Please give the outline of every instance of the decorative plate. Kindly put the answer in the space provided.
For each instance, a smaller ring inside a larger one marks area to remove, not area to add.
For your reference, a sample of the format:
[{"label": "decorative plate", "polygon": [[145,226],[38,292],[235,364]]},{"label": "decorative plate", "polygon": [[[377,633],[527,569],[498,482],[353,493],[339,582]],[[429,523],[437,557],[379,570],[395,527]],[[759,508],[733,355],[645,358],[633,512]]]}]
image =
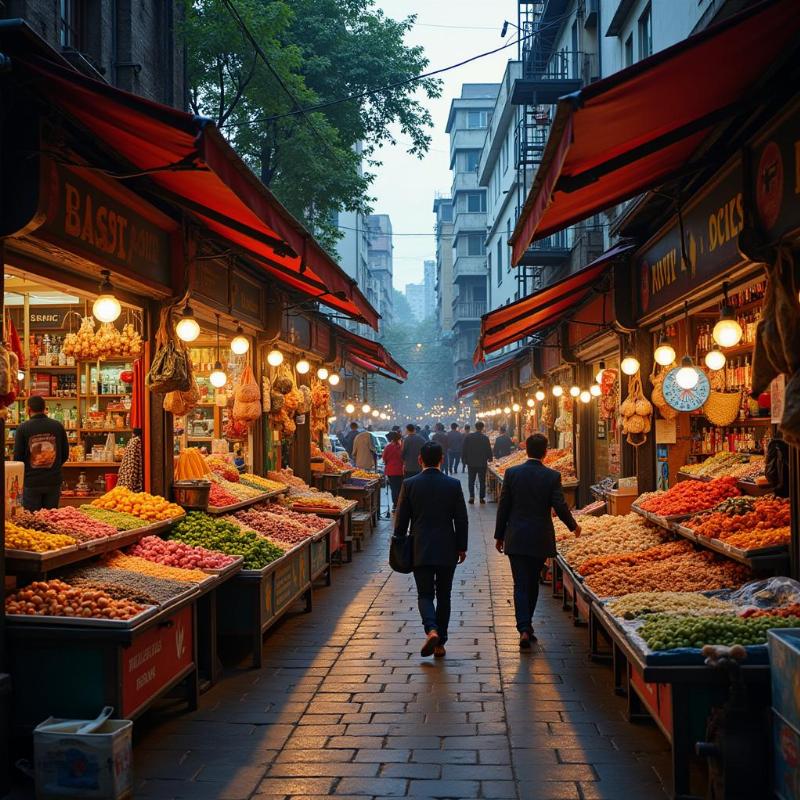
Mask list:
[{"label": "decorative plate", "polygon": [[666,403],[677,411],[688,412],[701,408],[706,402],[710,393],[710,386],[708,378],[703,371],[698,369],[699,381],[693,389],[683,389],[676,383],[676,377],[680,368],[674,368],[667,372],[662,385],[662,392]]}]

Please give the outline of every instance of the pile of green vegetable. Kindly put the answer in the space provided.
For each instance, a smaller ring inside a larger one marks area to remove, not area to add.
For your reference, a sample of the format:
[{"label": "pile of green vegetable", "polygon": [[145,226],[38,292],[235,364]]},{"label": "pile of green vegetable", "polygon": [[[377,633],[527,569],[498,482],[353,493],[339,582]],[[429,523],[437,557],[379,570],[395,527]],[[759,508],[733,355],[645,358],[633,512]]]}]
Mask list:
[{"label": "pile of green vegetable", "polygon": [[800,626],[800,617],[792,616],[783,618],[769,617],[753,617],[745,618],[733,615],[697,616],[666,614],[656,614],[646,618],[646,623],[637,631],[652,651],[660,651],[682,648],[701,648],[706,645],[754,645],[766,643],[768,629],[796,627]]},{"label": "pile of green vegetable", "polygon": [[284,551],[264,538],[251,531],[246,531],[231,523],[200,512],[191,512],[173,528],[169,538],[194,546],[198,546],[221,552],[228,555],[244,557],[243,568],[248,569],[261,569],[284,555]]}]

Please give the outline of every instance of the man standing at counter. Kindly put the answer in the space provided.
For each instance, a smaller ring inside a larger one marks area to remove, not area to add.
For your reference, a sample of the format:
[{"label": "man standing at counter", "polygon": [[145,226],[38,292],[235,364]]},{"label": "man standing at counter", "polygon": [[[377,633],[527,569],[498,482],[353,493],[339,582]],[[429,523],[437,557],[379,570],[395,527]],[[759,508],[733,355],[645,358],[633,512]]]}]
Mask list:
[{"label": "man standing at counter", "polygon": [[69,445],[65,429],[61,423],[47,417],[44,398],[37,396],[31,396],[27,403],[29,419],[18,426],[14,441],[14,460],[24,463],[24,482],[22,500],[23,506],[26,510],[35,511],[45,508],[58,508],[63,480],[62,466],[69,458]]}]

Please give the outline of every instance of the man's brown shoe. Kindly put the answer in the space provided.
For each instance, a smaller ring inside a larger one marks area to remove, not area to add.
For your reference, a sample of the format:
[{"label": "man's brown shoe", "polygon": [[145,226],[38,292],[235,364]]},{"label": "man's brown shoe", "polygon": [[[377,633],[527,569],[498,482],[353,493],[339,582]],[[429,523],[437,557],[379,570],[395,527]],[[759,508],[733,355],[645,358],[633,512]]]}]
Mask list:
[{"label": "man's brown shoe", "polygon": [[439,636],[437,630],[431,630],[428,634],[425,642],[422,647],[420,652],[423,657],[426,657],[432,655],[439,644]]},{"label": "man's brown shoe", "polygon": [[440,644],[435,647],[433,654],[435,658],[443,658],[446,654],[446,650],[444,646]]}]

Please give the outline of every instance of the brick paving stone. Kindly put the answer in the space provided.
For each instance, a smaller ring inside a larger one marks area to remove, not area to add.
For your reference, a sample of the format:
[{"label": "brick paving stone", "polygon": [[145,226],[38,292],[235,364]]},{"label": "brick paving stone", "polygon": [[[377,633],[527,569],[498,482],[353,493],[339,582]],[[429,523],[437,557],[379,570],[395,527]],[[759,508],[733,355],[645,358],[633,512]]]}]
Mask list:
[{"label": "brick paving stone", "polygon": [[385,560],[390,525],[384,520],[350,565],[334,568],[332,587],[317,589],[313,614],[290,614],[267,636],[260,671],[230,666],[219,684],[202,698],[199,711],[163,720],[153,714],[137,725],[135,796],[155,800],[251,800],[313,800],[458,798],[462,800],[572,800],[666,798],[661,776],[669,774],[668,748],[655,726],[631,726],[624,720],[625,702],[613,694],[611,670],[588,661],[586,629],[577,629],[545,588],[535,622],[540,641],[530,654],[519,653],[511,600],[511,580],[507,560],[495,554],[492,539],[496,506],[470,507],[470,553],[456,574],[448,657],[440,662],[418,656],[422,638],[412,577],[392,574]]}]

